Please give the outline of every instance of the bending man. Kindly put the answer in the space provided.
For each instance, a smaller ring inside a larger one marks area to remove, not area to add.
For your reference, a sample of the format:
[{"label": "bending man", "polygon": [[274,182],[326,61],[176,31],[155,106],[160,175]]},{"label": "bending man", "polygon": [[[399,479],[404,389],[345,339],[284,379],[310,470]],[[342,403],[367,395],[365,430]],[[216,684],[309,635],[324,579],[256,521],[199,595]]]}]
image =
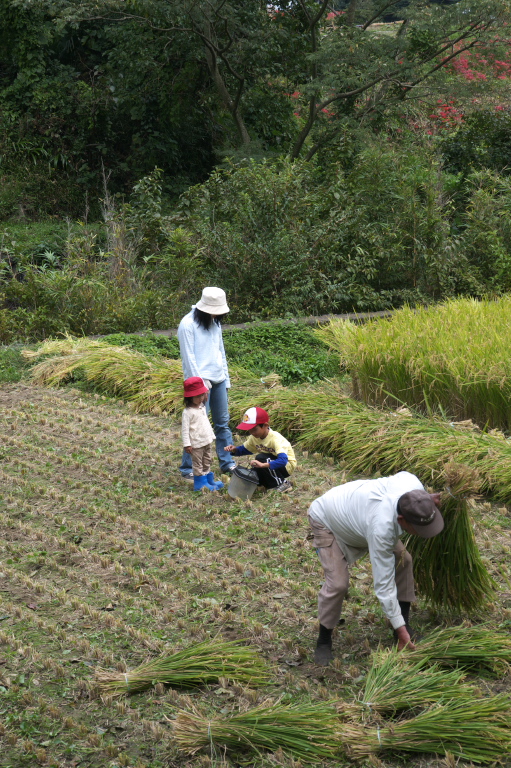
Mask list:
[{"label": "bending man", "polygon": [[348,590],[349,580],[348,566],[367,553],[371,561],[375,593],[392,625],[399,649],[413,645],[410,636],[409,617],[410,603],[415,600],[412,559],[399,538],[406,532],[425,538],[433,537],[442,531],[445,523],[438,509],[440,494],[428,494],[417,477],[407,472],[401,472],[393,476],[371,480],[358,480],[335,487],[313,502],[308,512],[316,549],[325,573],[325,579],[318,598],[320,630],[315,652],[315,662],[326,666],[332,658],[332,632],[339,620],[344,598]]}]

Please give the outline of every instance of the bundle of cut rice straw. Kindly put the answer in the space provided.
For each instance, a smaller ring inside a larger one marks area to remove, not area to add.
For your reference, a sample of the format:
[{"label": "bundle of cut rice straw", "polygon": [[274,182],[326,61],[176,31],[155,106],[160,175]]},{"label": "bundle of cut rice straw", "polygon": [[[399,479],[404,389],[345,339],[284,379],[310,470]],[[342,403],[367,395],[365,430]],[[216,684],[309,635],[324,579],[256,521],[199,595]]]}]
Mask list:
[{"label": "bundle of cut rice straw", "polygon": [[260,706],[230,716],[210,718],[196,709],[179,712],[173,725],[173,735],[178,747],[188,754],[193,754],[203,747],[227,749],[237,751],[249,750],[255,752],[266,750],[273,752],[280,750],[304,761],[316,762],[329,758],[333,758],[340,749],[340,743],[336,733],[339,723],[335,707],[330,704],[292,704],[263,702]]},{"label": "bundle of cut rice straw", "polygon": [[446,671],[437,664],[428,665],[425,659],[410,659],[395,648],[390,650],[376,652],[366,678],[364,688],[356,702],[348,703],[341,702],[337,705],[339,714],[345,717],[362,719],[367,722],[374,718],[379,719],[379,715],[392,716],[404,711],[420,708],[449,699],[474,699],[476,689],[463,683],[465,671],[456,669]]},{"label": "bundle of cut rice straw", "polygon": [[375,727],[347,723],[342,726],[339,735],[350,756],[358,759],[385,752],[431,753],[445,755],[449,753],[461,759],[478,763],[486,763],[500,760],[508,754],[511,747],[511,703],[508,695],[499,695],[492,698],[449,701],[435,705],[414,717]]},{"label": "bundle of cut rice straw", "polygon": [[408,650],[402,651],[403,656],[413,662],[422,661],[472,670],[485,670],[495,674],[500,674],[508,671],[511,664],[511,637],[509,633],[500,632],[486,624],[473,626],[465,624],[459,626],[440,628],[430,633],[426,638],[416,645],[415,650]]},{"label": "bundle of cut rice straw", "polygon": [[97,670],[95,674],[96,683],[101,693],[116,697],[145,690],[158,682],[175,686],[192,687],[217,681],[221,676],[257,687],[267,682],[269,677],[269,672],[261,656],[253,649],[236,641],[226,641],[213,639],[190,646],[171,655],[155,658],[126,673],[112,672],[105,670]]},{"label": "bundle of cut rice straw", "polygon": [[442,492],[440,509],[445,523],[444,531],[429,540],[411,535],[406,538],[406,546],[413,558],[415,581],[420,595],[435,605],[445,609],[475,611],[493,598],[497,586],[489,574],[481,558],[469,515],[468,498],[477,494],[480,481],[477,471],[465,466],[450,463],[445,466],[441,483],[447,488]]}]

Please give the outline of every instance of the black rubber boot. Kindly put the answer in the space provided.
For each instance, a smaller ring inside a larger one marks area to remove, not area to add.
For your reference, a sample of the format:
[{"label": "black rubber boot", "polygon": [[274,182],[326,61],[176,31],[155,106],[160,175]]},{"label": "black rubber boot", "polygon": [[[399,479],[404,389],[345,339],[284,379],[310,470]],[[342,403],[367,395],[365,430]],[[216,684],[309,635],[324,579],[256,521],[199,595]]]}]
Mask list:
[{"label": "black rubber boot", "polygon": [[320,624],[319,634],[314,654],[314,659],[315,663],[321,666],[328,666],[333,657],[332,650],[332,635],[333,629],[329,629]]},{"label": "black rubber boot", "polygon": [[400,610],[406,625],[410,624],[409,623],[410,606],[410,602],[399,601]]},{"label": "black rubber boot", "polygon": [[[415,642],[420,639],[416,632],[410,627],[409,622],[410,606],[410,602],[399,601],[401,611],[403,618],[405,621],[405,625],[408,632],[412,641]],[[393,630],[394,640],[396,646],[398,642],[398,638],[396,630]]]}]

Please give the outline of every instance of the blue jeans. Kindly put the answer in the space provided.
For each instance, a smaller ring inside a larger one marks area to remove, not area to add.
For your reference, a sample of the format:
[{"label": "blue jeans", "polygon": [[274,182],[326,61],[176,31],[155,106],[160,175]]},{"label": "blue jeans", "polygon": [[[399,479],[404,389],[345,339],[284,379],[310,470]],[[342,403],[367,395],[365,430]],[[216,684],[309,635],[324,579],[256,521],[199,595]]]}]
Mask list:
[{"label": "blue jeans", "polygon": [[[208,400],[206,404],[206,409],[208,413],[211,411],[214,431],[216,439],[216,449],[219,461],[221,471],[225,473],[234,463],[230,453],[223,450],[226,446],[232,444],[233,440],[232,434],[229,426],[228,393],[225,381],[218,383],[213,383],[210,391]],[[183,477],[192,473],[192,459],[190,454],[183,452],[182,462],[179,469]]]}]

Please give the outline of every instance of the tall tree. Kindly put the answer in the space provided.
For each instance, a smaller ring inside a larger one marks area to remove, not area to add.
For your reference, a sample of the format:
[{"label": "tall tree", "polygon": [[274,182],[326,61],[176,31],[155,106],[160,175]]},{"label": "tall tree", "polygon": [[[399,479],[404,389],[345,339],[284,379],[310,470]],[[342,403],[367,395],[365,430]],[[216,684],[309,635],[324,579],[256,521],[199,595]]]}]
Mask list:
[{"label": "tall tree", "polygon": [[[95,14],[118,22],[136,21],[171,39],[177,35],[188,35],[196,55],[203,58],[221,101],[236,127],[240,143],[248,147],[252,138],[244,113],[247,93],[257,85],[264,84],[269,99],[272,89],[297,93],[306,103],[305,114],[289,150],[293,159],[305,153],[309,158],[339,134],[347,119],[360,122],[403,101],[421,98],[432,89],[449,63],[462,52],[486,42],[509,18],[509,0],[463,0],[453,5],[413,0],[406,4],[401,0],[350,0],[345,11],[333,11],[329,0],[281,0],[271,5],[243,0],[109,0],[92,3],[88,0],[62,0],[63,17],[72,18],[74,14]],[[381,30],[376,24],[396,12],[400,19],[392,29]]]}]

